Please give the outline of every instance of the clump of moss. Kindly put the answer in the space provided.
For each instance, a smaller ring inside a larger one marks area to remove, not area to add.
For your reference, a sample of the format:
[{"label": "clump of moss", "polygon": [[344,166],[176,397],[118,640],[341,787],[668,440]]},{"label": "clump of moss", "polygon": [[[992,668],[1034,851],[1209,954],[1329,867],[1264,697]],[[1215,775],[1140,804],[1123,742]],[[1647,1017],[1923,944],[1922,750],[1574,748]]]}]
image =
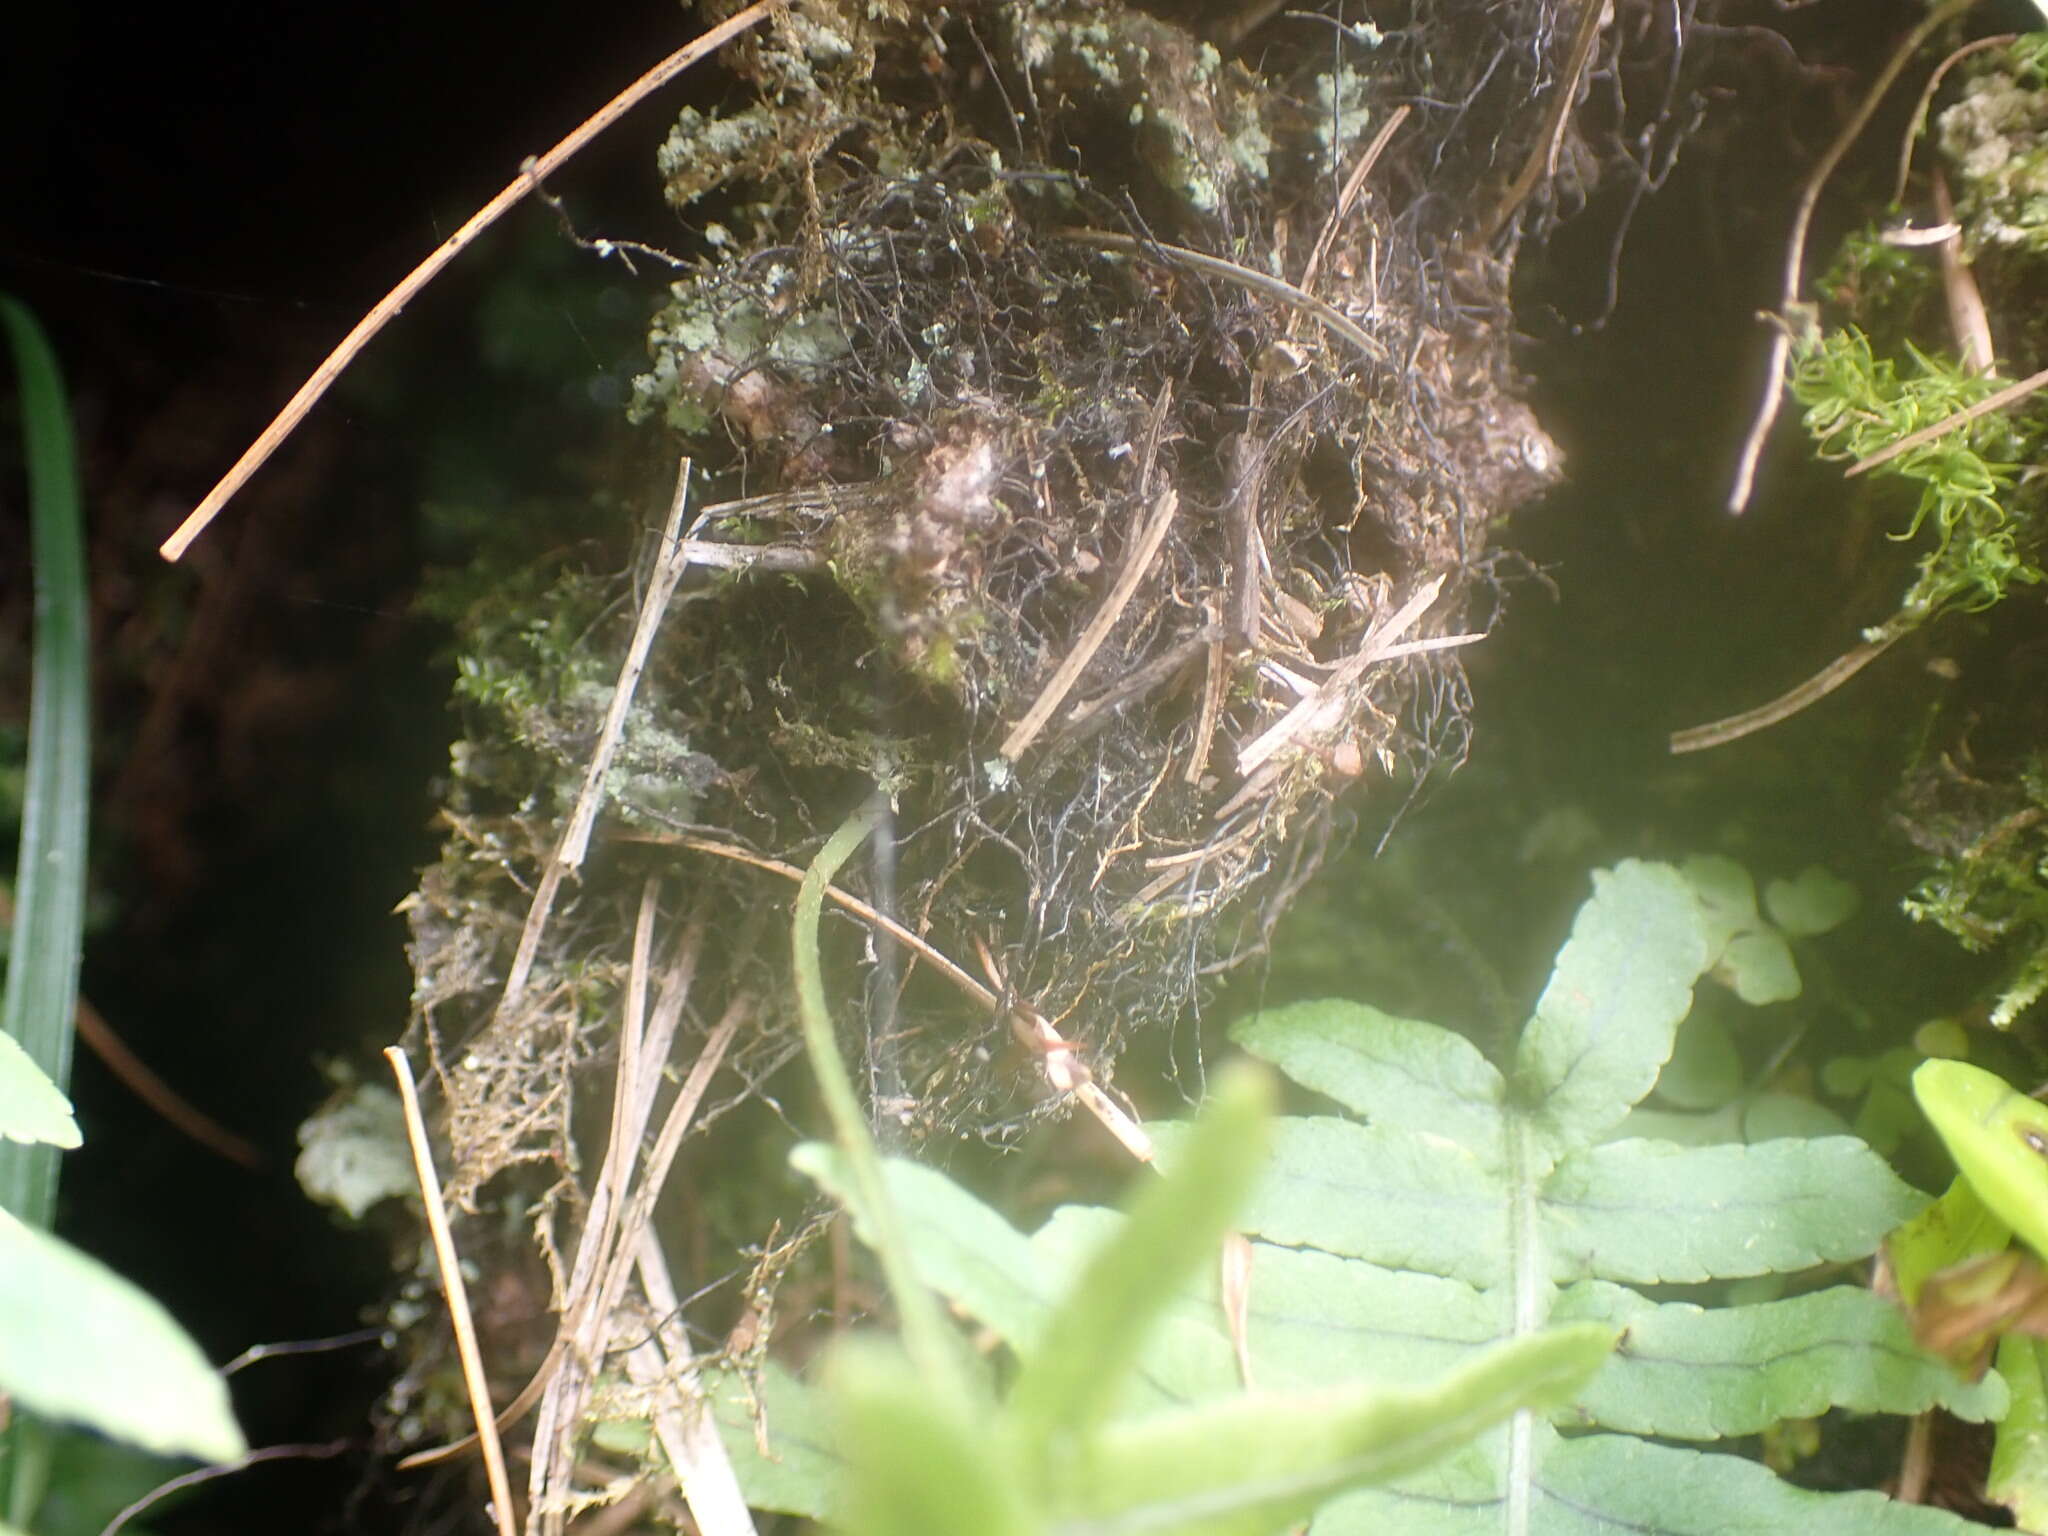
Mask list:
[{"label": "clump of moss", "polygon": [[1932,856],[1932,866],[1904,905],[1916,920],[1934,923],[1975,954],[2002,947],[2013,959],[1990,1010],[1990,1023],[2004,1029],[2048,991],[2048,759],[2034,753],[2010,779],[1978,779],[1948,760],[1919,775],[1909,791],[1905,824],[1915,843]]},{"label": "clump of moss", "polygon": [[[1932,722],[1898,797],[1895,821],[1928,862],[1906,909],[1916,919],[1937,924],[1974,952],[1999,947],[2017,957],[1990,1010],[1993,1022],[2006,1027],[2048,989],[2048,839],[2044,839],[2043,719],[2023,644],[2009,654],[1959,670],[1972,682]],[[1890,245],[1870,230],[1849,241],[1824,286],[1826,323],[1798,339],[1792,383],[1823,457],[1858,460],[1987,398],[2005,380],[1961,366],[1934,254]],[[2048,361],[2048,328],[2040,321],[2048,248],[2048,38],[2035,34],[1976,55],[1963,70],[1955,101],[1938,115],[1939,172],[1951,187],[1964,265],[1948,278],[1977,288],[2005,377],[2030,375]],[[1894,537],[1920,543],[1918,570],[1886,632],[1894,635],[1948,614],[1986,614],[1973,628],[1979,638],[2014,634],[2002,604],[2048,577],[2048,491],[2034,467],[2048,450],[2048,431],[2038,401],[2022,401],[1937,436],[1878,468],[1872,481],[1902,483],[1914,493]]]},{"label": "clump of moss", "polygon": [[[1950,608],[1979,609],[1995,603],[2015,585],[2043,581],[2044,510],[2038,488],[2022,484],[2017,470],[2039,449],[2038,434],[2008,417],[1992,413],[1881,465],[1880,474],[1913,487],[1918,496],[1897,538],[1926,542],[1916,579],[1901,599],[1901,611],[1915,622]],[[1795,349],[1791,386],[1823,458],[1860,459],[1991,394],[2000,384],[1902,341],[1905,362],[1877,356],[1860,328],[1847,326],[1810,336]]]}]

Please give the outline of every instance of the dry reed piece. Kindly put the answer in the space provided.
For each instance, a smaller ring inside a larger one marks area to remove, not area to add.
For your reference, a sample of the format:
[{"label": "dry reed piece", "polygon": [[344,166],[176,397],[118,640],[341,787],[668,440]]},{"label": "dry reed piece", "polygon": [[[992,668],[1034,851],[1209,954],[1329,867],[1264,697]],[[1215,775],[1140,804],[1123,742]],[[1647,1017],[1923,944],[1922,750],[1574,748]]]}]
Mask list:
[{"label": "dry reed piece", "polygon": [[572,814],[536,887],[499,1004],[500,1012],[511,1009],[523,994],[557,892],[564,876],[580,868],[604,795],[604,787],[648,653],[680,579],[690,563],[682,533],[682,520],[687,502],[691,460],[685,456],[681,463],[658,555],[655,578],[649,583],[632,638]]},{"label": "dry reed piece", "polygon": [[[549,1430],[544,1442],[537,1431],[535,1482],[536,1536],[556,1536],[561,1527],[557,1502],[539,1497],[543,1466],[566,1488],[576,1436],[598,1360],[603,1359],[642,1240],[651,1241],[650,1220],[678,1150],[735,1035],[753,1012],[753,999],[743,995],[734,998],[711,1032],[664,1119],[663,1125],[643,1162],[638,1185],[618,1225],[610,1247],[599,1254],[600,1278],[577,1317],[563,1316],[562,1333],[568,1343],[543,1405],[543,1422]],[[634,1075],[647,1085],[645,1100],[650,1105],[667,1051],[659,1059],[648,1052]],[[686,1482],[685,1497],[695,1504]],[[734,1480],[727,1465],[724,1480]],[[712,1454],[699,1446],[700,1457]]]},{"label": "dry reed piece", "polygon": [[1997,391],[1978,402],[1913,433],[1858,461],[1845,472],[1847,478],[1859,475],[1983,416],[2013,404],[2048,385],[2048,368]]},{"label": "dry reed piece", "polygon": [[515,1536],[510,1488],[460,1264],[452,1236],[409,1061],[402,1050],[390,1046],[384,1053],[397,1081],[406,1128],[427,1221],[486,1467],[498,1536]]},{"label": "dry reed piece", "polygon": [[[1314,728],[1317,721],[1340,707],[1345,692],[1373,662],[1387,658],[1395,641],[1418,621],[1439,595],[1445,579],[1441,574],[1425,584],[1388,618],[1373,626],[1355,652],[1343,659],[1317,688],[1287,711],[1277,722],[1239,751],[1238,762],[1239,773],[1249,776],[1286,745]],[[1449,638],[1461,644],[1479,636],[1461,636]]]},{"label": "dry reed piece", "polygon": [[680,1322],[681,1308],[662,1251],[651,1230],[642,1230],[634,1255],[641,1290],[654,1321],[653,1335],[627,1352],[624,1358],[630,1380],[652,1394],[652,1415],[656,1434],[676,1476],[701,1536],[754,1536],[756,1528],[701,1383],[690,1341]]},{"label": "dry reed piece", "polygon": [[507,1422],[539,1399],[530,1503],[538,1518],[556,1484],[567,1481],[576,1405],[567,1402],[601,1349],[602,1320],[595,1316],[608,1256],[613,1252],[634,1161],[652,1111],[654,1093],[693,981],[704,932],[701,921],[686,926],[668,969],[652,1021],[645,1014],[659,881],[646,881],[636,922],[614,1081],[613,1109],[604,1159],[589,1194],[584,1223],[561,1302],[555,1339],[534,1378],[500,1417]]}]

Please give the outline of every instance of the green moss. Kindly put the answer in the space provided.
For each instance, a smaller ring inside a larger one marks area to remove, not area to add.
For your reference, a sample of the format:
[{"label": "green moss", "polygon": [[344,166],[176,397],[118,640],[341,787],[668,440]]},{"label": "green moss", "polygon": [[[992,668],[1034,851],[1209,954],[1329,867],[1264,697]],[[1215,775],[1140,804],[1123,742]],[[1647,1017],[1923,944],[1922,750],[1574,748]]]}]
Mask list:
[{"label": "green moss", "polygon": [[591,643],[591,628],[606,603],[605,583],[581,571],[548,572],[533,569],[500,577],[457,617],[462,633],[455,687],[457,699],[487,708],[519,732],[524,722],[554,699],[599,684],[617,665]]},{"label": "green moss", "polygon": [[1937,267],[1925,250],[1905,247],[1884,240],[1874,224],[1849,236],[1816,286],[1825,303],[1853,319],[1866,335],[1874,337],[1888,349],[1916,334],[1915,328],[1937,294]]},{"label": "green moss", "polygon": [[1984,826],[1982,813],[1966,817],[1954,812],[1926,817],[1921,834],[1950,844],[1904,905],[1914,919],[1937,924],[1973,953],[2012,943],[2019,957],[1994,1003],[1990,1022],[2004,1028],[2048,990],[2048,768],[2038,754],[2028,760],[1995,820]]},{"label": "green moss", "polygon": [[[1951,607],[1979,609],[1997,602],[2014,583],[2040,583],[2043,531],[2039,492],[2016,484],[2016,465],[2035,459],[2038,434],[1995,412],[1892,459],[1879,472],[1916,487],[1918,499],[1901,539],[1924,538],[1931,546],[1921,559],[1918,578],[1902,599],[1902,611],[1924,617]],[[1905,344],[1908,367],[1875,355],[1863,331],[1850,327],[1805,338],[1795,347],[1791,387],[1823,458],[1860,459],[1991,394],[2000,384]]]}]

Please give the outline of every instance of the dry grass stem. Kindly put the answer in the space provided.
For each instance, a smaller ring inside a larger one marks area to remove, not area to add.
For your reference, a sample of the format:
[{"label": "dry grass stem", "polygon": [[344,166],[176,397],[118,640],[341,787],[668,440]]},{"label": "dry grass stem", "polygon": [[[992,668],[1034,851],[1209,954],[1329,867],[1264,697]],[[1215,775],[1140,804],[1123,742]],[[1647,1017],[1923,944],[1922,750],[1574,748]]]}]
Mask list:
[{"label": "dry grass stem", "polygon": [[1437,598],[1445,580],[1441,574],[1424,585],[1388,618],[1373,626],[1356,651],[1336,665],[1327,679],[1239,753],[1238,767],[1241,774],[1250,775],[1286,745],[1312,730],[1318,721],[1342,709],[1345,693],[1372,663],[1386,658],[1397,639],[1416,623]]},{"label": "dry grass stem", "polygon": [[642,1292],[654,1321],[654,1335],[624,1354],[629,1379],[650,1394],[655,1430],[699,1531],[705,1536],[753,1536],[756,1528],[702,1388],[687,1336],[678,1321],[680,1306],[660,1247],[651,1231],[643,1231],[634,1254]]},{"label": "dry grass stem", "polygon": [[1410,114],[1411,108],[1403,103],[1382,124],[1360,156],[1342,190],[1337,203],[1326,220],[1306,262],[1298,286],[1305,292],[1312,292],[1315,278],[1332,241],[1360,194],[1371,171],[1395,133]]},{"label": "dry grass stem", "polygon": [[1014,761],[1022,756],[1069,693],[1130,602],[1156,558],[1179,505],[1178,494],[1170,486],[1159,494],[1109,593],[1041,693],[999,747],[1002,756]]},{"label": "dry grass stem", "polygon": [[324,360],[253,443],[159,549],[163,559],[175,562],[305,417],[363,347],[474,239],[647,95],[772,13],[782,0],[761,0],[722,22],[648,70],[544,154],[523,164],[520,175],[436,248],[370,310]]},{"label": "dry grass stem", "polygon": [[692,462],[686,457],[681,461],[656,568],[642,604],[636,627],[574,808],[554,854],[537,884],[499,1003],[500,1012],[511,1009],[522,996],[562,879],[581,865],[604,795],[604,785],[652,642],[688,561],[680,535]]},{"label": "dry grass stem", "polygon": [[1780,696],[1755,709],[1708,724],[1675,732],[1670,738],[1669,749],[1675,755],[1718,747],[1791,718],[1841,686],[1908,631],[1905,625],[1886,632],[1880,639],[1859,645],[1833,661],[1821,671]]},{"label": "dry grass stem", "polygon": [[680,460],[677,479],[655,566],[637,621],[635,630],[584,778],[584,782],[556,858],[571,871],[581,867],[597,814],[603,803],[603,782],[608,774],[649,653],[672,596],[691,559],[681,540],[682,522],[688,498],[692,461],[687,456]]},{"label": "dry grass stem", "polygon": [[1916,25],[1895,51],[1854,112],[1815,165],[1803,187],[1788,238],[1779,301],[1767,363],[1765,382],[1755,417],[1742,446],[1726,509],[1739,515],[1747,507],[1766,440],[1781,404],[1791,343],[1790,318],[1802,287],[1804,248],[1820,194],[1842,157],[1862,132],[1885,95],[1917,51],[1939,28],[1968,9],[1976,0],[1947,0]]},{"label": "dry grass stem", "polygon": [[429,1229],[486,1466],[498,1536],[514,1536],[513,1508],[503,1451],[497,1431],[467,1295],[446,1212],[409,1061],[402,1050],[392,1046],[384,1051],[397,1081],[407,1133]]},{"label": "dry grass stem", "polygon": [[1386,350],[1350,318],[1330,304],[1281,279],[1210,254],[1167,243],[1139,239],[1116,232],[1071,228],[1058,231],[1058,238],[1077,243],[1136,254],[1171,265],[1182,264],[1216,275],[1300,309],[1311,315],[1369,359],[1380,363],[1387,360]]}]

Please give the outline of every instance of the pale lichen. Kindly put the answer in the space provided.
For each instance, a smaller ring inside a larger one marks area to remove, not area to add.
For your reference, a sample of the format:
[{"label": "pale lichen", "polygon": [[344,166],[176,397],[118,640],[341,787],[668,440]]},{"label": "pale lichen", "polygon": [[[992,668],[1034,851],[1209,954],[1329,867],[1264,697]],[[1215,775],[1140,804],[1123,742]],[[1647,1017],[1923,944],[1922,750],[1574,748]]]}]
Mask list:
[{"label": "pale lichen", "polygon": [[2039,253],[2048,250],[2048,47],[2037,33],[1996,54],[1967,81],[1962,97],[1939,116],[1940,146],[1958,176],[1956,204],[1972,248],[1996,247]]}]

